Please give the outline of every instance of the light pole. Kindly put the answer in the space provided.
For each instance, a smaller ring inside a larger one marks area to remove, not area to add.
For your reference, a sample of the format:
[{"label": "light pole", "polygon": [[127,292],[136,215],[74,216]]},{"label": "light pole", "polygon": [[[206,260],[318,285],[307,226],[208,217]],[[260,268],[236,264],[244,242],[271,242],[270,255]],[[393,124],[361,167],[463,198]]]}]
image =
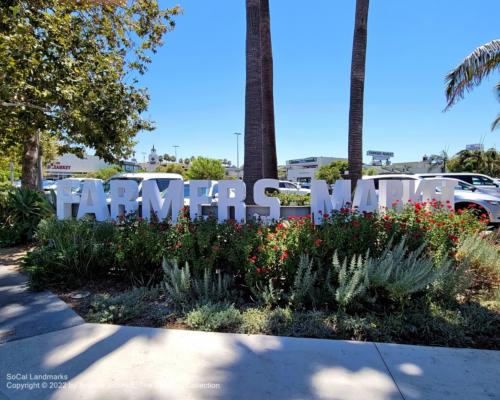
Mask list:
[{"label": "light pole", "polygon": [[177,148],[181,146],[178,145],[174,145],[172,146],[174,149],[174,153],[176,163],[177,161]]},{"label": "light pole", "polygon": [[237,147],[236,145],[237,151],[237,161],[236,165],[239,170],[240,163],[239,165],[239,136],[243,135],[241,134],[243,133],[235,132],[234,135],[236,135],[236,141]]}]

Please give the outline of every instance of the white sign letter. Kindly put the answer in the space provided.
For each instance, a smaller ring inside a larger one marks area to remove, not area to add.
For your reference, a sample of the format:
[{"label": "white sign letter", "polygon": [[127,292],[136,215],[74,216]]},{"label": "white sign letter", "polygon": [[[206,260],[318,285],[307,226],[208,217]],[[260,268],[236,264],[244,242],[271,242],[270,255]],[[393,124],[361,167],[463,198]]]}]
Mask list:
[{"label": "white sign letter", "polygon": [[211,184],[211,180],[190,180],[190,217],[193,221],[198,217],[202,217],[202,205],[210,205],[212,200],[207,194]]},{"label": "white sign letter", "polygon": [[382,211],[392,208],[394,208],[397,210],[401,210],[403,205],[402,206],[403,192],[403,181],[399,180],[379,180],[379,209]]},{"label": "white sign letter", "polygon": [[219,222],[223,222],[229,218],[229,208],[234,206],[235,220],[239,222],[246,222],[246,206],[244,202],[246,195],[246,188],[245,183],[241,180],[224,180],[219,182],[218,213],[218,218]]},{"label": "white sign letter", "polygon": [[363,179],[357,181],[357,183],[353,203],[353,207],[356,208],[360,212],[372,212],[376,211],[377,207],[377,196],[373,180],[361,180]]},{"label": "white sign letter", "polygon": [[142,214],[143,218],[149,220],[151,216],[151,211],[156,214],[159,220],[162,221],[170,215],[173,223],[175,224],[179,213],[183,205],[184,200],[183,195],[184,181],[179,179],[171,180],[166,190],[164,198],[162,198],[157,184],[155,180],[144,180],[142,186]]},{"label": "white sign letter", "polygon": [[135,180],[114,179],[110,181],[111,209],[111,218],[115,219],[120,216],[124,216],[137,210],[138,206],[137,198],[138,196],[138,184]]},{"label": "white sign letter", "polygon": [[70,219],[72,216],[72,204],[78,204],[80,201],[80,195],[72,192],[74,189],[78,189],[80,184],[80,179],[69,178],[60,180],[57,183],[57,201],[57,219]]},{"label": "white sign letter", "polygon": [[254,200],[257,206],[258,205],[270,208],[269,209],[269,216],[265,219],[272,220],[279,220],[280,216],[280,201],[278,197],[268,197],[264,191],[268,188],[279,189],[279,180],[273,179],[261,179],[256,181],[254,185]]},{"label": "white sign letter", "polygon": [[96,179],[86,179],[83,184],[81,198],[77,216],[78,220],[82,218],[87,214],[95,214],[96,221],[103,221],[109,219],[110,217],[102,182]]}]

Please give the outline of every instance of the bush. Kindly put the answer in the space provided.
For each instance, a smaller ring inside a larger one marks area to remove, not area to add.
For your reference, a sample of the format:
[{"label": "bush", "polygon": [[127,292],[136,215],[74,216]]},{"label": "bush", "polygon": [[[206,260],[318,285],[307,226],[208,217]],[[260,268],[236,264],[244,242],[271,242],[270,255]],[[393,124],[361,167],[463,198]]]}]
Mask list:
[{"label": "bush", "polygon": [[[40,246],[28,259],[34,282],[57,284],[103,276],[112,276],[126,281],[136,286],[150,286],[161,282],[165,273],[162,269],[162,259],[175,260],[178,266],[189,264],[190,286],[189,294],[184,300],[171,293],[177,308],[188,309],[197,304],[208,302],[217,303],[229,295],[234,302],[254,301],[269,307],[290,306],[296,309],[315,307],[346,307],[378,298],[385,302],[401,302],[418,289],[432,296],[441,296],[446,292],[457,292],[456,286],[447,284],[443,277],[431,279],[432,274],[447,270],[446,265],[453,258],[460,240],[484,227],[468,213],[452,213],[433,204],[429,210],[420,205],[409,204],[398,216],[389,211],[383,214],[362,213],[345,209],[323,216],[323,225],[313,225],[310,217],[293,218],[265,225],[250,221],[243,225],[230,220],[220,224],[212,217],[190,221],[187,208],[183,210],[175,226],[168,221],[147,221],[131,216],[113,223],[98,223],[90,221],[68,221],[52,222],[55,232],[45,233],[43,224],[39,233]],[[367,261],[372,263],[373,286],[366,285]],[[448,275],[461,280],[461,270],[456,262]],[[171,290],[176,291],[173,279],[178,276],[174,273],[164,280]],[[390,243],[400,243],[404,237],[404,244],[399,253],[394,253]],[[381,270],[388,274],[384,283],[375,283],[381,279]],[[335,255],[338,265],[331,266]],[[243,296],[238,300],[234,289]],[[327,282],[332,286],[329,292]]]},{"label": "bush", "polygon": [[308,195],[289,193],[271,192],[266,194],[269,196],[278,197],[282,206],[305,206],[310,204],[310,195]]},{"label": "bush", "polygon": [[233,296],[233,285],[230,277],[221,273],[213,273],[206,268],[202,277],[192,276],[188,262],[183,268],[179,268],[177,261],[170,262],[164,259],[163,264],[164,275],[163,288],[176,309],[184,310],[189,309],[198,304],[215,303],[230,300]]},{"label": "bush", "polygon": [[40,289],[48,285],[56,285],[72,287],[86,281],[109,276],[114,271],[115,259],[115,253],[114,249],[117,238],[117,231],[115,225],[107,222],[98,222],[87,219],[79,220],[58,220],[53,218],[42,221],[38,226],[37,235],[40,246],[28,253],[24,261],[24,266],[29,275],[31,288]]},{"label": "bush", "polygon": [[0,199],[0,246],[8,246],[28,243],[32,241],[36,227],[42,219],[46,218],[53,214],[54,210],[52,206],[48,201],[44,194],[34,190],[22,188],[10,189],[1,201]]},{"label": "bush", "polygon": [[479,289],[484,289],[488,291],[495,291],[500,289],[500,247],[497,243],[498,239],[498,234],[482,238],[478,235],[473,235],[463,238],[457,251],[457,259],[467,264],[474,274],[474,286]]},{"label": "bush", "polygon": [[157,300],[160,296],[160,292],[159,288],[135,288],[133,289],[116,295],[104,294],[99,294],[93,297],[90,305],[90,309],[86,317],[89,322],[102,323],[122,324],[145,315],[148,311],[150,307],[147,302]]},{"label": "bush", "polygon": [[232,331],[238,329],[242,321],[241,313],[232,305],[224,304],[205,304],[187,313],[186,324],[191,328],[204,331]]}]

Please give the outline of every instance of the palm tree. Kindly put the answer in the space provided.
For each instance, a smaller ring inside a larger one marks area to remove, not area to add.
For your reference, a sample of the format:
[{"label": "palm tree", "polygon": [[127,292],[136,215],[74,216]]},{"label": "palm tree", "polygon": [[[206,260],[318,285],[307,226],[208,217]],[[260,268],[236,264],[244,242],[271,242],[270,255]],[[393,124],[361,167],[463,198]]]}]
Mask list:
[{"label": "palm tree", "polygon": [[245,103],[245,132],[244,143],[245,147],[244,164],[244,179],[247,189],[247,202],[253,204],[253,186],[256,181],[262,178],[277,178],[277,169],[274,120],[273,79],[273,67],[270,25],[269,0],[246,0],[247,27],[246,40],[246,80]]},{"label": "palm tree", "polygon": [[[466,91],[469,92],[476,86],[480,84],[482,80],[495,70],[500,70],[500,39],[496,39],[477,48],[470,54],[453,70],[446,76],[446,91],[447,105],[445,110],[447,110],[457,102],[464,97]],[[500,114],[498,114],[491,127],[492,130],[500,126]],[[500,102],[500,81],[496,86],[496,96]]]},{"label": "palm tree", "polygon": [[269,0],[261,0],[261,32],[262,70],[263,122],[263,151],[264,165],[263,178],[278,179],[277,162],[275,134],[274,101],[273,90],[273,62],[272,47],[270,27],[270,19]]},{"label": "palm tree", "polygon": [[355,25],[353,39],[353,44],[351,70],[350,103],[349,118],[348,147],[348,163],[349,175],[352,181],[353,187],[355,187],[357,180],[362,178],[362,160],[363,156],[362,151],[363,112],[364,90],[367,37],[367,26],[368,18],[369,0],[356,0]]}]

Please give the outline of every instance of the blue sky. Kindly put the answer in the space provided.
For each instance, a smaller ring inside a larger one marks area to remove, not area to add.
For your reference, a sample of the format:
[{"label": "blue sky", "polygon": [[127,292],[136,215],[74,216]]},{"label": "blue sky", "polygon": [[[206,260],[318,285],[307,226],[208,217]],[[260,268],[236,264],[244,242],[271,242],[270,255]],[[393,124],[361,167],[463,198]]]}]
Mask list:
[{"label": "blue sky", "polygon": [[[424,154],[437,153],[446,148],[451,155],[469,144],[483,141],[486,147],[496,147],[500,142],[500,131],[490,132],[490,124],[500,110],[500,105],[494,97],[493,88],[500,74],[493,75],[445,114],[444,75],[476,47],[500,36],[500,2],[496,0],[422,0],[413,2],[397,0],[372,0],[370,6],[365,95],[364,150],[394,151],[394,161],[418,161]],[[159,2],[164,6],[180,4],[184,14],[178,17],[176,29],[165,37],[165,44],[156,55],[141,83],[149,89],[151,100],[147,115],[157,123],[155,132],[138,134],[136,156],[140,161],[153,144],[162,153],[173,154],[173,145],[179,145],[178,157],[199,155],[236,161],[236,144],[233,132],[244,132],[245,49],[245,0],[181,0],[178,2]],[[283,164],[287,159],[311,156],[347,157],[347,143],[350,66],[355,0],[270,0],[274,62],[276,137],[279,163]]]}]

